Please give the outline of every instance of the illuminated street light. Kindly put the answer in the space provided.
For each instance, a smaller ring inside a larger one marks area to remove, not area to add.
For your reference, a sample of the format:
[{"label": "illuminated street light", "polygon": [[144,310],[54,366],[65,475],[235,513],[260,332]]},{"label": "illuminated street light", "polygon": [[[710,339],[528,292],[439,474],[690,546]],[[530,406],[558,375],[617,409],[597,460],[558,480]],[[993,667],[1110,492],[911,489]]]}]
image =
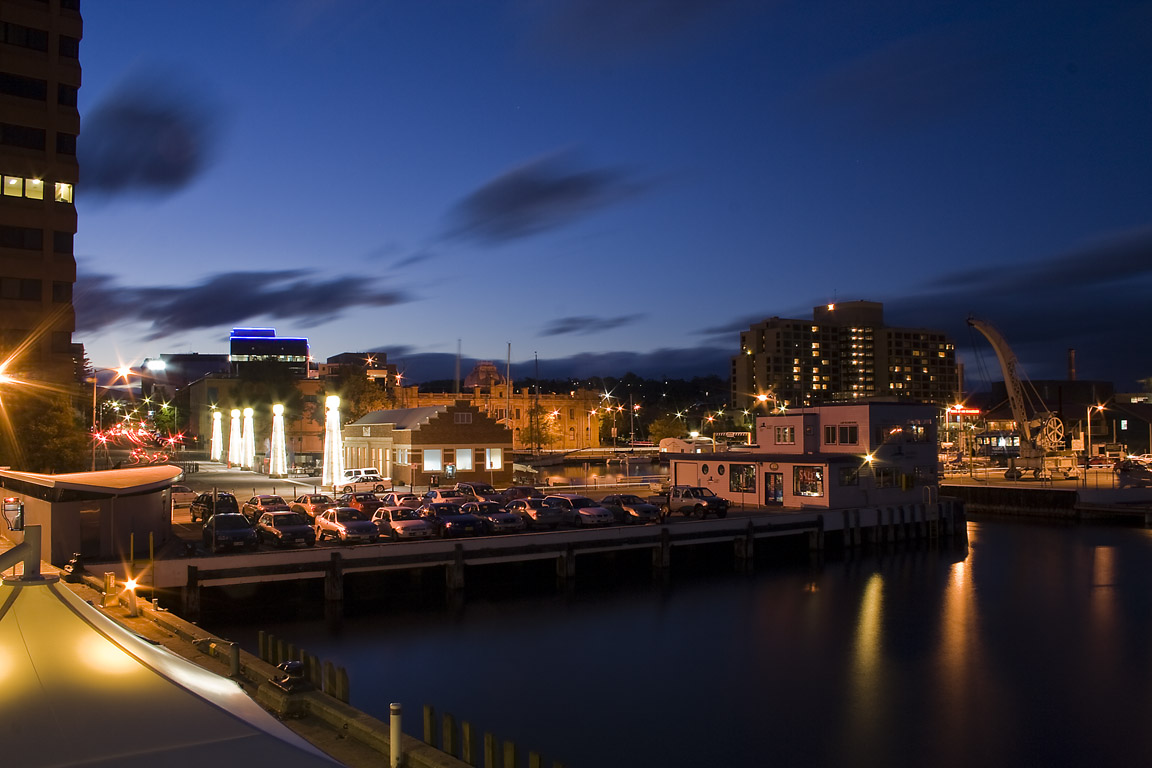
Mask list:
[{"label": "illuminated street light", "polygon": [[222,432],[222,413],[214,410],[212,414],[213,422],[210,449],[210,457],[212,461],[219,462],[222,456],[223,449]]},{"label": "illuminated street light", "polygon": [[270,453],[269,475],[273,477],[282,477],[287,475],[287,470],[285,436],[284,420],[283,416],[284,406],[278,403],[273,406],[273,424]]},{"label": "illuminated street light", "polygon": [[322,484],[326,486],[333,485],[342,478],[344,466],[339,410],[340,398],[334,394],[326,398],[326,418]]},{"label": "illuminated street light", "polygon": [[243,409],[243,424],[241,437],[242,449],[242,465],[244,469],[250,470],[254,468],[255,460],[255,443],[253,421],[253,410],[250,406]]},{"label": "illuminated street light", "polygon": [[1090,468],[1091,452],[1091,417],[1093,409],[1099,412],[1105,411],[1105,408],[1103,404],[1089,405],[1086,410],[1087,416],[1087,428],[1085,438],[1085,460],[1084,483],[1085,487],[1087,486],[1088,470]]},{"label": "illuminated street light", "polygon": [[243,453],[240,416],[242,412],[238,409],[232,409],[230,414],[231,418],[230,427],[228,462],[230,466],[239,466],[242,462]]}]

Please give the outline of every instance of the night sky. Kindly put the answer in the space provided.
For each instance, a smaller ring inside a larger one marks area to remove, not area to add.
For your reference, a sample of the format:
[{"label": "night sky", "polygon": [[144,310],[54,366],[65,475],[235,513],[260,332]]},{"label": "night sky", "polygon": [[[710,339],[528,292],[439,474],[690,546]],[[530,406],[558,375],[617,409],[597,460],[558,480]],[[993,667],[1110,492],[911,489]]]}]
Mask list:
[{"label": "night sky", "polygon": [[840,3],[830,0],[619,0],[168,2],[118,0],[83,3],[77,331],[95,365],[136,364],[165,352],[224,352],[233,326],[266,326],[311,340],[314,357],[382,349],[414,379],[449,375],[457,347],[467,358],[533,360],[549,375],[726,375],[742,328],[769,316],[809,318],[814,305],[856,299],[884,302],[888,324],[942,329],[952,335],[973,387],[981,365],[1000,378],[990,346],[965,326],[969,313],[992,323],[1010,341],[1029,378],[1062,378],[1069,348],[1076,348],[1079,378],[1111,380],[1124,392],[1152,373],[1148,318],[1152,268],[1152,3],[1076,0]]}]

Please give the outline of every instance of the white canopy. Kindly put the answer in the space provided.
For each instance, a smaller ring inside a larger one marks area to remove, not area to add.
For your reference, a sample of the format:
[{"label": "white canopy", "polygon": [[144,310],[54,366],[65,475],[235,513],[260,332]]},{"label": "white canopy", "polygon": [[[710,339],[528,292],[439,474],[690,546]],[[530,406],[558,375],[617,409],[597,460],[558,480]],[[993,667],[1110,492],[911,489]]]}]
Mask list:
[{"label": "white canopy", "polygon": [[281,724],[252,700],[235,682],[214,674],[126,630],[58,582],[5,580],[0,586],[0,753],[4,766],[73,766],[119,768],[192,768],[270,765],[286,768],[340,765]]}]

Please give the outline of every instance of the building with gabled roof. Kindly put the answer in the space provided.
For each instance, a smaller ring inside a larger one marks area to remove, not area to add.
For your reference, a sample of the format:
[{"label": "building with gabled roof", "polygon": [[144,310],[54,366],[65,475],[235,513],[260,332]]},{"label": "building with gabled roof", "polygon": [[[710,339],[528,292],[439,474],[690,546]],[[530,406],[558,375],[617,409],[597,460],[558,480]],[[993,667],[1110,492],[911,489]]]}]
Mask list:
[{"label": "building with gabled roof", "polygon": [[398,485],[427,486],[471,480],[506,486],[512,479],[512,463],[509,455],[513,446],[512,431],[464,399],[451,404],[375,411],[343,427],[345,467],[374,467]]}]

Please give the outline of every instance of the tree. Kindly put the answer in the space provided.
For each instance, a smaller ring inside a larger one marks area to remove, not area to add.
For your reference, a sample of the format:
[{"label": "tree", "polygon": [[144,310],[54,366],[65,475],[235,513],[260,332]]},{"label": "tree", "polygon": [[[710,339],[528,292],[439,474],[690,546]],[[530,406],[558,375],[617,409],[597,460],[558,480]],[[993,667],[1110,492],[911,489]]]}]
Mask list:
[{"label": "tree", "polygon": [[663,438],[679,438],[685,436],[687,432],[684,422],[673,414],[669,414],[660,417],[654,420],[649,424],[648,429],[649,436],[652,441],[658,444]]},{"label": "tree", "polygon": [[339,368],[334,380],[329,388],[341,398],[340,408],[343,421],[351,423],[374,411],[389,409],[394,407],[395,399],[377,381],[369,379],[365,370],[354,366],[344,366]]},{"label": "tree", "polygon": [[48,395],[21,392],[17,394],[5,394],[0,404],[4,411],[3,437],[0,441],[0,462],[22,471],[53,473],[79,471],[85,468],[89,437],[78,413],[67,396],[54,394]]},{"label": "tree", "polygon": [[538,403],[534,403],[528,411],[528,425],[521,432],[521,443],[525,445],[532,445],[534,450],[552,445],[558,438],[555,421],[551,417],[550,413]]}]

